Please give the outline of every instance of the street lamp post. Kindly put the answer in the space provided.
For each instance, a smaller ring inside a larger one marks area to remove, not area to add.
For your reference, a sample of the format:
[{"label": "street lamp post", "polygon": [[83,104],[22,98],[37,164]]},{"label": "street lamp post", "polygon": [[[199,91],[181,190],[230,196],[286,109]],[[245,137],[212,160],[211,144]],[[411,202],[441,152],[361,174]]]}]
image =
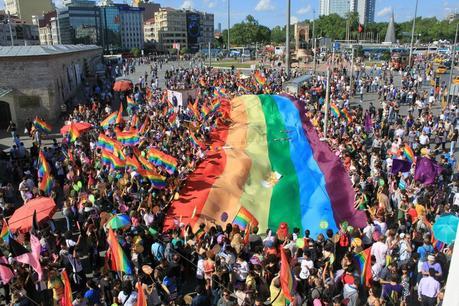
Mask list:
[{"label": "street lamp post", "polygon": [[459,21],[456,25],[456,29],[455,36],[454,44],[452,48],[452,54],[451,69],[449,78],[448,93],[448,102],[449,104],[452,98],[452,94],[451,90],[453,75],[455,67],[455,60],[457,41],[458,31]]},{"label": "street lamp post", "polygon": [[314,49],[313,56],[313,62],[314,60],[313,67],[313,73],[315,76],[316,70],[316,54],[317,50],[316,45],[315,28],[315,11],[313,11],[313,27],[312,31],[313,37],[313,51]]},{"label": "street lamp post", "polygon": [[291,7],[291,0],[287,0],[287,15],[286,34],[286,71],[288,77],[290,74],[290,27]]},{"label": "street lamp post", "polygon": [[230,0],[227,0],[227,23],[228,21],[227,29],[228,27],[227,34],[227,47],[228,53],[230,50]]},{"label": "street lamp post", "polygon": [[411,41],[410,45],[409,60],[408,64],[411,69],[412,51],[413,51],[414,35],[416,21],[417,13],[418,4],[418,0],[416,0],[415,10],[414,17],[412,25]]}]

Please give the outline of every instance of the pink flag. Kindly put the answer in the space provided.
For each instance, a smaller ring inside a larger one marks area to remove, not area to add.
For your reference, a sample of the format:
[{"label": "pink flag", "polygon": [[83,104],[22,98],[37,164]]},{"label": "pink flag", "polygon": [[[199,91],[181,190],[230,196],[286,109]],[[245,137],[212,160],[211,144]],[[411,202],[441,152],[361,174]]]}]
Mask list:
[{"label": "pink flag", "polygon": [[31,253],[26,253],[15,257],[16,262],[17,261],[26,264],[30,265],[36,271],[38,275],[38,280],[42,280],[42,277],[43,273],[41,265],[39,261],[37,261]]},{"label": "pink flag", "polygon": [[40,259],[41,247],[40,240],[35,236],[32,234],[30,234],[31,251],[32,255],[38,263],[39,261],[40,263]]},{"label": "pink flag", "polygon": [[11,269],[5,265],[9,265],[8,260],[3,256],[4,257],[0,257],[0,280],[3,284],[7,284],[12,279],[14,275]]}]

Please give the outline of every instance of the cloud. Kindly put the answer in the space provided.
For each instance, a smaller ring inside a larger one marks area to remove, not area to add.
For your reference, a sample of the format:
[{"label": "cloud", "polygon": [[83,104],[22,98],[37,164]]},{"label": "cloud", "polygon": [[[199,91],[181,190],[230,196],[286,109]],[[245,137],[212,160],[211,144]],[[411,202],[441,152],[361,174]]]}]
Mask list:
[{"label": "cloud", "polygon": [[295,16],[292,15],[290,18],[290,24],[295,24],[299,22],[299,18]]},{"label": "cloud", "polygon": [[216,5],[217,4],[216,1],[206,0],[204,0],[204,3],[207,4],[208,8],[214,8]]},{"label": "cloud", "polygon": [[388,16],[392,11],[392,7],[384,7],[384,8],[377,12],[376,16],[381,17]]},{"label": "cloud", "polygon": [[60,8],[63,7],[64,7],[63,2],[62,0],[55,0],[53,1],[55,5],[55,6]]},{"label": "cloud", "polygon": [[311,12],[312,8],[310,4],[309,4],[305,7],[301,8],[296,12],[299,14],[306,14],[310,12]]},{"label": "cloud", "polygon": [[180,7],[182,9],[191,9],[193,7],[193,3],[192,0],[185,0]]},{"label": "cloud", "polygon": [[255,8],[256,11],[265,11],[274,10],[274,6],[271,2],[271,0],[259,0],[259,1]]}]

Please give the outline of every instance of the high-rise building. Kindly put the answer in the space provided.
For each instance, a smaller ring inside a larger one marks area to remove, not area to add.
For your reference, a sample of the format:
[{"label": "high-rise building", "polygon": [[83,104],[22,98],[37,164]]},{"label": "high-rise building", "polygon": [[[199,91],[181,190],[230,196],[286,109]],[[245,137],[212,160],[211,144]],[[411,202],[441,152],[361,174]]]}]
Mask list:
[{"label": "high-rise building", "polygon": [[358,12],[359,16],[359,23],[364,24],[374,22],[375,10],[375,0],[320,0],[319,15],[327,16],[331,14],[337,14],[342,17],[346,17],[349,12]]},{"label": "high-rise building", "polygon": [[0,13],[0,46],[10,46],[39,45],[40,43],[39,37],[38,26],[34,24],[30,24],[14,16],[9,15],[5,11],[1,10]]},{"label": "high-rise building", "polygon": [[160,4],[152,2],[142,2],[137,5],[137,6],[142,8],[144,9],[143,16],[144,20],[147,20],[153,18],[155,12],[159,11],[160,7],[161,7]]},{"label": "high-rise building", "polygon": [[51,0],[4,0],[5,6],[5,10],[7,14],[14,15],[23,20],[28,24],[32,24],[32,15],[41,16],[45,12],[51,11],[55,8]]},{"label": "high-rise building", "polygon": [[375,14],[375,0],[357,0],[357,11],[359,15],[359,23],[361,24],[365,24],[374,22]]},{"label": "high-rise building", "polygon": [[178,10],[170,8],[162,8],[157,12],[155,14],[154,21],[150,21],[153,27],[153,40],[168,49],[173,48],[187,48],[189,52],[196,52],[203,47],[207,47],[208,43],[212,41],[214,34],[214,15],[209,13],[186,9]]},{"label": "high-rise building", "polygon": [[104,6],[100,7],[101,14],[102,44],[106,51],[111,50],[129,50],[133,48],[143,49],[144,43],[144,29],[143,14],[144,8],[140,7],[134,7],[124,4],[115,4],[110,6]]},{"label": "high-rise building", "polygon": [[319,16],[320,15],[324,15],[326,16],[332,14],[337,14],[341,16],[341,17],[345,17],[351,10],[351,0],[320,0]]},{"label": "high-rise building", "polygon": [[96,5],[91,5],[90,1],[79,2],[77,6],[76,1],[69,4],[70,0],[67,7],[57,10],[56,18],[51,20],[51,26],[56,28],[51,30],[58,36],[58,44],[88,44],[101,45],[101,32],[100,9]]}]

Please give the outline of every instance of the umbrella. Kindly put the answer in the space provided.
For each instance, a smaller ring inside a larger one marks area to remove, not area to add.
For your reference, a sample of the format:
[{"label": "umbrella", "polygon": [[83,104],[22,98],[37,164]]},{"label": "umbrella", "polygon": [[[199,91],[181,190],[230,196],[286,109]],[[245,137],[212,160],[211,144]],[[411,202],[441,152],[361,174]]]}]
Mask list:
[{"label": "umbrella", "polygon": [[38,224],[45,222],[50,219],[51,219],[56,209],[56,205],[53,199],[48,197],[39,197],[31,200],[27,202],[22,206],[16,210],[9,220],[9,227],[12,232],[19,232],[24,233],[30,231],[32,227],[33,221],[33,215],[36,210],[36,219]]},{"label": "umbrella", "polygon": [[133,88],[133,83],[129,80],[119,80],[114,83],[113,90],[116,91],[120,92],[129,90]]},{"label": "umbrella", "polygon": [[436,239],[447,244],[453,243],[456,237],[456,232],[458,228],[459,221],[459,217],[451,214],[447,214],[439,217],[435,222],[433,226],[433,232]]},{"label": "umbrella", "polygon": [[107,227],[113,229],[117,229],[126,227],[130,225],[131,224],[129,216],[128,216],[124,214],[117,214],[111,218],[106,224]]},{"label": "umbrella", "polygon": [[[91,129],[92,125],[90,123],[84,122],[77,122],[79,123],[74,123],[74,127],[80,132],[84,132],[90,129]],[[70,128],[70,125],[65,125],[60,129],[60,133],[63,135],[64,135],[69,132]]]}]

